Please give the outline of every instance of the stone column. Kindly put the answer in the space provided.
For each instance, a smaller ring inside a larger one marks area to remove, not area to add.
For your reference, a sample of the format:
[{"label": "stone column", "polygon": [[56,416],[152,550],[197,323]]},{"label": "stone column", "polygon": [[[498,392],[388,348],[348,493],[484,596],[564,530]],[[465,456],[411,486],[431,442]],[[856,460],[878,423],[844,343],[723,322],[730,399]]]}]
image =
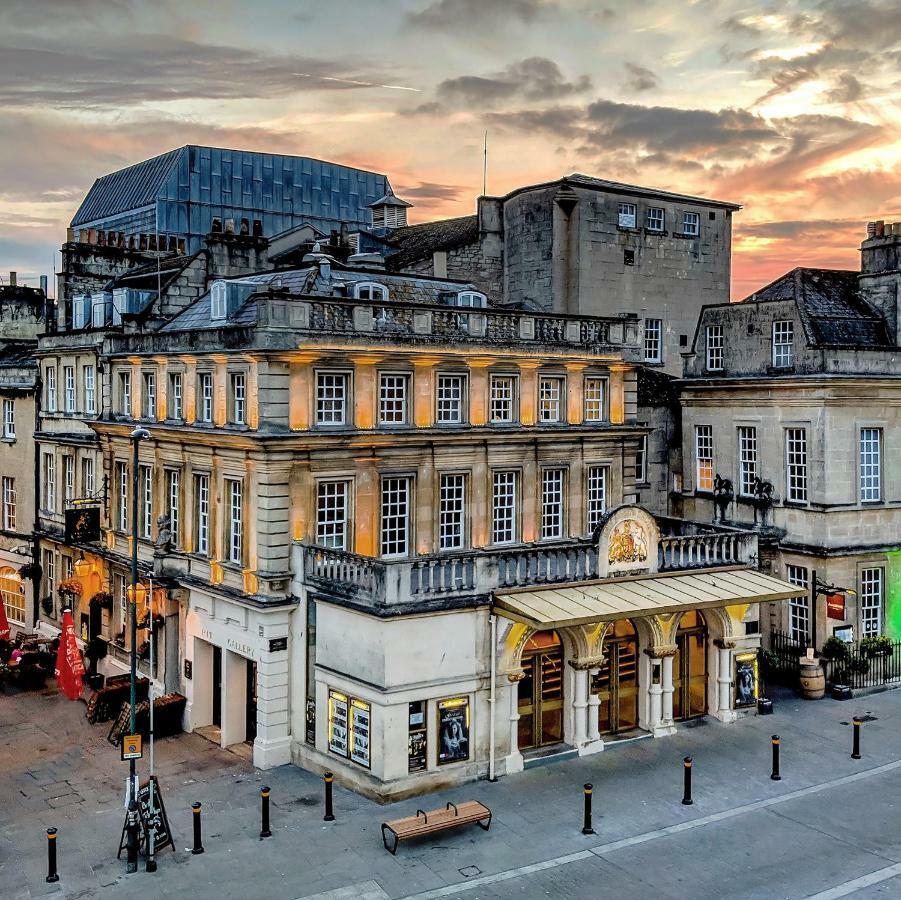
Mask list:
[{"label": "stone column", "polygon": [[566,365],[567,375],[567,423],[574,425],[582,424],[583,419],[583,374],[586,364],[582,363],[571,363]]},{"label": "stone column", "polygon": [[575,660],[570,660],[569,664],[573,671],[573,733],[571,743],[579,749],[580,755],[586,755],[603,750],[603,743],[600,738],[598,719],[599,698],[590,692],[590,677],[597,673],[603,661],[603,655]]},{"label": "stone column", "polygon": [[715,639],[713,643],[717,649],[716,704],[713,716],[724,722],[734,722],[737,717],[732,705],[732,656],[736,643],[734,639]]},{"label": "stone column", "polygon": [[610,365],[610,379],[609,415],[611,424],[623,424],[625,420],[625,407],[624,374],[628,370],[628,366]]},{"label": "stone column", "polygon": [[532,361],[519,361],[518,365],[520,370],[520,423],[524,426],[531,426],[537,423],[538,411],[537,370],[539,363]]},{"label": "stone column", "polygon": [[659,661],[661,666],[660,703],[661,711],[660,720],[656,727],[652,730],[655,736],[662,736],[674,733],[675,729],[673,715],[673,695],[674,691],[673,670],[673,661],[678,648],[674,645],[650,647],[646,651],[652,662]]},{"label": "stone column", "polygon": [[522,755],[518,747],[518,724],[520,716],[518,710],[518,684],[525,676],[521,671],[507,672],[507,679],[510,684],[510,714],[509,718],[510,730],[510,750],[505,762],[505,769],[506,775],[524,770],[524,763]]},{"label": "stone column", "polygon": [[430,428],[434,422],[435,398],[435,367],[440,360],[428,357],[422,357],[413,359],[415,369],[413,380],[413,420],[416,428]]},{"label": "stone column", "polygon": [[598,694],[590,690],[591,680],[599,674],[600,665],[588,670],[589,680],[588,717],[587,725],[588,739],[589,743],[594,743],[600,741],[599,722],[599,712],[600,700]]},{"label": "stone column", "polygon": [[570,742],[574,746],[580,749],[587,741],[588,678],[588,669],[577,668],[575,661],[569,661],[572,671],[571,683],[572,687],[573,731]]},{"label": "stone column", "polygon": [[257,733],[254,743],[254,765],[261,769],[290,763],[290,735],[288,705],[289,664],[286,653],[282,653],[283,659],[266,656],[257,664]]}]

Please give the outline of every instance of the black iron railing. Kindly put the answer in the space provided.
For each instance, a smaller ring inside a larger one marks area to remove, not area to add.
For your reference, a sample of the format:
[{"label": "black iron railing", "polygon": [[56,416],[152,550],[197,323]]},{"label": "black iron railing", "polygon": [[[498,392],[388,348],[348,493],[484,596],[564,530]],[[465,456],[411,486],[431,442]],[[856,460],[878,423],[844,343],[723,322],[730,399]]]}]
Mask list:
[{"label": "black iron railing", "polygon": [[874,687],[901,682],[901,641],[886,642],[876,649],[853,645],[847,645],[845,653],[838,657],[823,660],[827,683],[846,685],[854,689]]},{"label": "black iron railing", "polygon": [[798,684],[800,669],[800,659],[806,652],[806,644],[793,639],[789,634],[779,631],[773,631],[770,636],[770,647],[762,655],[764,682],[794,686]]}]

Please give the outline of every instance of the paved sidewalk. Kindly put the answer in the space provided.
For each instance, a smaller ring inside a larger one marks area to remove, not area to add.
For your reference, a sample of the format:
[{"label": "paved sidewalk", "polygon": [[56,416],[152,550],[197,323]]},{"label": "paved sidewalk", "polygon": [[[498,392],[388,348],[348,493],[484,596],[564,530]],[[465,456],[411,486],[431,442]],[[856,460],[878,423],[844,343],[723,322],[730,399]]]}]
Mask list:
[{"label": "paved sidewalk", "polygon": [[[229,898],[393,898],[413,895],[479,897],[585,896],[658,897],[803,897],[866,877],[882,879],[859,887],[858,896],[900,896],[901,830],[897,786],[901,777],[901,693],[891,692],[843,703],[826,700],[813,704],[787,696],[776,702],[776,714],[726,726],[709,719],[684,727],[672,738],[627,743],[592,757],[532,769],[522,774],[384,806],[336,788],[336,823],[322,822],[322,780],[291,765],[262,773],[193,734],[157,742],[157,769],[177,846],[159,855],[159,872],[124,876],[125,861],[114,858],[122,826],[125,765],[105,739],[107,726],[89,726],[82,705],[67,702],[53,691],[0,698],[0,897],[117,897],[130,890],[156,897]],[[401,845],[396,858],[383,851],[379,823],[460,798],[483,800],[495,813],[490,833],[472,827]],[[46,885],[46,827],[59,827],[59,885]],[[581,836],[582,782],[594,782],[596,836]],[[272,839],[259,841],[259,788],[264,782],[272,787]],[[202,800],[205,854],[191,856],[191,802]],[[869,712],[875,719],[864,724],[862,761],[850,759],[852,714]],[[694,756],[694,806],[681,805],[682,756]],[[770,733],[782,735],[782,782],[770,781]]]}]

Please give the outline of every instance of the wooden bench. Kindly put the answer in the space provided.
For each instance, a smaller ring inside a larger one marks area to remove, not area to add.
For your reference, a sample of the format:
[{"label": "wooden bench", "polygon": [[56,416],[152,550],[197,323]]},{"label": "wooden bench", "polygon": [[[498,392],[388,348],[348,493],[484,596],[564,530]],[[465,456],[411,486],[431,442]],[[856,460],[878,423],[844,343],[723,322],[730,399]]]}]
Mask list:
[{"label": "wooden bench", "polygon": [[[491,824],[492,812],[479,801],[467,801],[459,804],[448,802],[445,808],[429,811],[417,810],[416,815],[383,823],[381,827],[385,849],[395,855],[400,841],[443,831],[462,825],[476,823],[487,832]],[[394,838],[393,848],[389,846],[388,838],[389,832]]]}]

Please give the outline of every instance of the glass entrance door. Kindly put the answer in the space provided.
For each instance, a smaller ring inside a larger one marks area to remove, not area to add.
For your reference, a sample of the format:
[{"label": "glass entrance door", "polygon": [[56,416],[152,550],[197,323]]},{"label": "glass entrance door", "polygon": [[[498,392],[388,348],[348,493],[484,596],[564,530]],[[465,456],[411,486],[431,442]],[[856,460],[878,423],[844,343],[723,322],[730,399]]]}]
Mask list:
[{"label": "glass entrance door", "polygon": [[220,647],[214,645],[212,654],[213,658],[212,697],[212,724],[217,727],[221,727],[222,699],[222,652]]},{"label": "glass entrance door", "polygon": [[707,714],[707,628],[702,614],[696,610],[683,613],[676,639],[677,650],[673,663],[674,692],[673,697],[673,718],[678,721],[699,717]]},{"label": "glass entrance door", "polygon": [[593,680],[592,690],[599,697],[599,731],[603,734],[617,733],[638,728],[638,699],[639,691],[637,634],[631,622],[624,620],[615,623],[604,642],[604,663]]},{"label": "glass entrance door", "polygon": [[563,741],[563,654],[559,636],[554,632],[541,632],[532,636],[523,652],[522,663],[523,678],[518,682],[518,745],[520,750],[557,743]]},{"label": "glass entrance door", "polygon": [[252,744],[257,734],[257,664],[251,660],[246,660],[246,710],[245,733],[245,741]]}]

